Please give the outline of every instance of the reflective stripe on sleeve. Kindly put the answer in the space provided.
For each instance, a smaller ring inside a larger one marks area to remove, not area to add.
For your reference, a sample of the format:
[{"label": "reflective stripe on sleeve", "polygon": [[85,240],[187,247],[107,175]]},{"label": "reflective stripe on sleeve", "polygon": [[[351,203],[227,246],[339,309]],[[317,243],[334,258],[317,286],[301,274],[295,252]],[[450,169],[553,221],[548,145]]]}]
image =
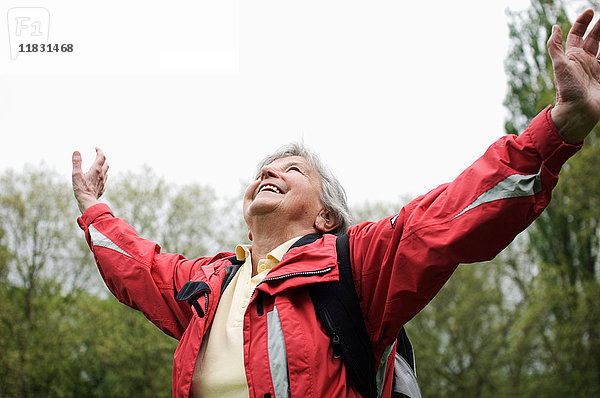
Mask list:
[{"label": "reflective stripe on sleeve", "polygon": [[515,174],[507,177],[503,180],[499,182],[493,187],[482,194],[473,202],[464,209],[458,214],[451,219],[454,219],[460,216],[466,212],[482,204],[498,200],[517,197],[532,196],[541,191],[542,188],[541,183],[540,170],[537,174],[525,175]]},{"label": "reflective stripe on sleeve", "polygon": [[116,244],[107,237],[100,232],[91,224],[89,227],[90,236],[93,246],[104,247],[116,251],[129,257],[133,257],[126,252],[122,249]]}]

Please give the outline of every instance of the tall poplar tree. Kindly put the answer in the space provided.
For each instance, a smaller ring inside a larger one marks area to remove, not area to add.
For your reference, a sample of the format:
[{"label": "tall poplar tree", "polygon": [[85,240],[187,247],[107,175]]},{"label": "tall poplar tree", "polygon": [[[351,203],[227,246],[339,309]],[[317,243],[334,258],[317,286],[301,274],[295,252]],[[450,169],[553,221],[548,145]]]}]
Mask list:
[{"label": "tall poplar tree", "polygon": [[[514,340],[514,346],[533,350],[532,358],[539,359],[529,363],[525,370],[528,383],[525,396],[564,396],[577,397],[600,396],[600,279],[599,275],[600,229],[600,147],[596,130],[587,138],[583,149],[564,166],[552,200],[547,209],[528,231],[530,256],[535,264],[533,276],[516,275],[518,279],[529,281],[523,290],[525,308],[520,319],[514,326],[513,335],[529,340],[527,344]],[[507,109],[506,132],[513,134],[524,129],[527,122],[547,105],[554,103],[554,92],[552,66],[545,46],[553,24],[559,24],[565,36],[570,27],[569,14],[576,15],[585,8],[598,6],[591,1],[570,2],[546,0],[532,0],[530,8],[521,13],[512,13],[510,27],[511,48],[505,65],[509,83],[505,104]]]}]

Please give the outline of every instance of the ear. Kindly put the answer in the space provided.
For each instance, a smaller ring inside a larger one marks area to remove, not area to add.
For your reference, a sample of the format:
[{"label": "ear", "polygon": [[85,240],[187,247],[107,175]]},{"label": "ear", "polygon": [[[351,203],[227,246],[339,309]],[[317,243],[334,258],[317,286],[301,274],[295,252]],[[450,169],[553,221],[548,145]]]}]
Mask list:
[{"label": "ear", "polygon": [[251,242],[253,241],[253,237],[251,231],[248,231],[248,237]]},{"label": "ear", "polygon": [[318,215],[315,221],[315,228],[321,233],[327,233],[333,230],[337,227],[337,223],[333,216],[326,210],[322,209]]}]

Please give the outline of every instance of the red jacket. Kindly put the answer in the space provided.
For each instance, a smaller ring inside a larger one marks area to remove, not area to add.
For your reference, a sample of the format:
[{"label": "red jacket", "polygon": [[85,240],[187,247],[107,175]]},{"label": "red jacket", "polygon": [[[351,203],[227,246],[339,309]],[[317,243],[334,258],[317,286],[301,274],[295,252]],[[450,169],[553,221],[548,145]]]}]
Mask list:
[{"label": "red jacket", "polygon": [[[443,185],[414,200],[398,213],[378,222],[364,222],[349,229],[351,260],[356,287],[379,369],[378,384],[383,396],[389,397],[391,390],[393,344],[400,328],[424,307],[442,287],[459,263],[490,260],[540,214],[548,202],[562,164],[580,148],[564,142],[551,122],[548,108],[534,119],[527,130],[519,136],[506,136],[495,142],[482,156],[451,183]],[[357,397],[353,387],[347,384],[345,370],[340,359],[333,357],[329,339],[317,318],[306,285],[314,283],[337,280],[339,275],[336,262],[335,235],[309,236],[302,239],[299,246],[292,247],[255,290],[244,316],[244,358],[250,397],[291,397]],[[158,244],[140,238],[124,220],[114,217],[107,205],[99,204],[88,209],[78,220],[92,250],[101,273],[112,293],[122,302],[141,311],[162,330],[180,341],[174,356],[173,379],[173,396],[189,397],[194,368],[202,339],[214,315],[226,267],[236,261],[233,253],[221,253],[214,257],[189,260],[177,254],[162,253]],[[183,289],[189,292],[189,281],[196,281],[197,294],[188,301],[177,301],[176,296]]]}]

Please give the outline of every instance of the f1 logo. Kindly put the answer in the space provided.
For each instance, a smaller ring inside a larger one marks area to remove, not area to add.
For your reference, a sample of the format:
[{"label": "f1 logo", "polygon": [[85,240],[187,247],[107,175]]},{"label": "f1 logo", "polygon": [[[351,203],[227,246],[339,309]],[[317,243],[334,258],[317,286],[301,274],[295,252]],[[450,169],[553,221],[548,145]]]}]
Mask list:
[{"label": "f1 logo", "polygon": [[8,22],[9,36],[11,59],[15,60],[23,44],[45,44],[48,42],[50,13],[46,8],[40,7],[19,7],[9,9],[7,14]]}]

